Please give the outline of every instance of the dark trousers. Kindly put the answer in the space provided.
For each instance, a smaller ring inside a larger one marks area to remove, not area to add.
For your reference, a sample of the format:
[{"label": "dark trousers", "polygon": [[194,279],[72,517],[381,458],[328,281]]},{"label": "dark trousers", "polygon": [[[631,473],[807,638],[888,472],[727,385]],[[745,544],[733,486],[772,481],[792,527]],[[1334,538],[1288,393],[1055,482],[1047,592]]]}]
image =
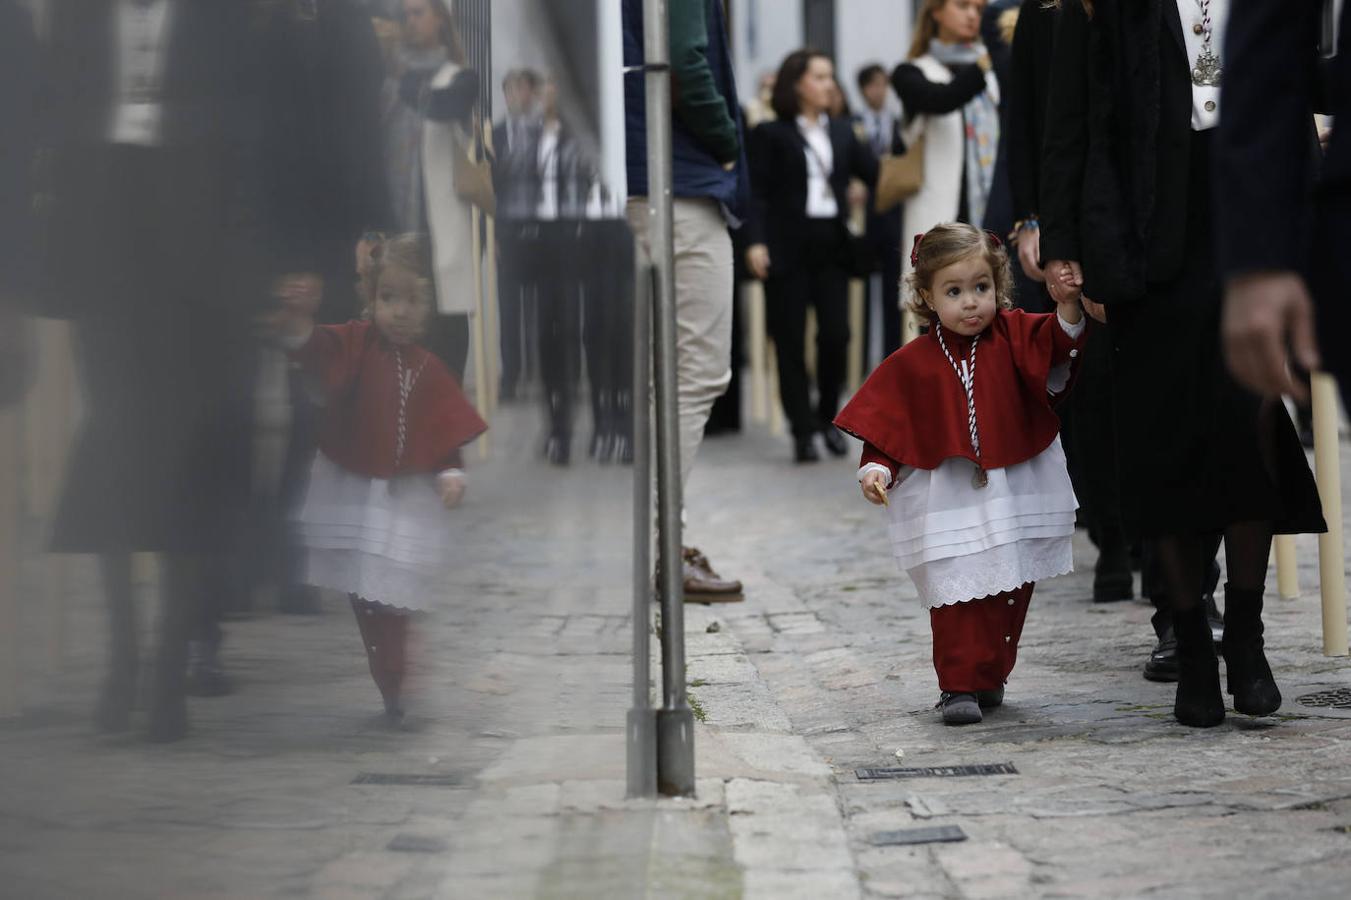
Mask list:
[{"label": "dark trousers", "polygon": [[[808,225],[809,237],[803,249],[803,258],[800,269],[780,276],[771,275],[766,284],[768,330],[775,343],[781,400],[795,437],[804,438],[819,431],[836,417],[845,375],[849,333],[847,299],[848,275],[844,267],[840,231],[835,220],[813,220]],[[817,324],[816,361],[817,402],[813,408],[805,360],[805,327],[808,308],[815,308]]]},{"label": "dark trousers", "polygon": [[[900,347],[901,332],[900,293],[901,261],[900,234],[900,208],[881,216],[873,215],[868,218],[868,233],[874,254],[879,263],[880,287],[876,293],[871,290],[872,278],[868,279],[870,294],[868,303],[869,315],[867,319],[870,328],[881,328],[881,358],[884,359]],[[880,318],[876,321],[871,320],[871,312],[876,294],[880,294]],[[865,342],[865,347],[871,344],[870,340]]]},{"label": "dark trousers", "polygon": [[522,225],[504,222],[499,225],[498,236],[499,257],[497,274],[501,360],[500,384],[504,396],[512,397],[531,370],[532,343],[529,338],[534,295],[532,287],[531,256],[525,249],[534,242],[522,234]]},{"label": "dark trousers", "polygon": [[523,245],[532,257],[531,269],[538,306],[538,354],[551,435],[562,438],[571,438],[574,414],[573,399],[579,375],[581,337],[579,247],[578,222],[540,222],[537,237]]},{"label": "dark trousers", "polygon": [[629,436],[632,424],[633,356],[634,249],[632,235],[624,219],[589,221],[584,227],[582,279],[582,312],[587,373],[590,390],[594,429],[599,434],[619,434]]}]

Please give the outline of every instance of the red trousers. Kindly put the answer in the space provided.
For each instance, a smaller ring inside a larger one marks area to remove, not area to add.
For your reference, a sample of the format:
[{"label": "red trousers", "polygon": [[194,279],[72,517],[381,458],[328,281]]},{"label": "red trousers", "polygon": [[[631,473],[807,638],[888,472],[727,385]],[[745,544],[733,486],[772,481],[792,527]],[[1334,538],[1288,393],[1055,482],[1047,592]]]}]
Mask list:
[{"label": "red trousers", "polygon": [[941,692],[970,693],[998,688],[1004,684],[1015,665],[1018,645],[1029,604],[1035,585],[1029,582],[1017,589],[983,598],[931,609],[931,626],[933,637],[933,659]]}]

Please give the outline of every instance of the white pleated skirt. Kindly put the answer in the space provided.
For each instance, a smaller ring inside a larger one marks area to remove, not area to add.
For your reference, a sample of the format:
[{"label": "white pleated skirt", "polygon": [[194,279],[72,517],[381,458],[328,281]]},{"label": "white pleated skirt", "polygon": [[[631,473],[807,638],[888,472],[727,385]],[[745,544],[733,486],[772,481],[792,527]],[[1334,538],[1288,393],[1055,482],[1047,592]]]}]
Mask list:
[{"label": "white pleated skirt", "polygon": [[437,607],[448,594],[455,516],[443,507],[432,474],[418,474],[389,479],[371,478],[348,472],[319,452],[312,467],[306,499],[294,520],[306,554],[305,579],[311,585],[359,595],[365,599],[409,610],[422,610]]},{"label": "white pleated skirt", "polygon": [[1078,504],[1070,481],[1062,445],[1058,436],[1046,450],[1024,463],[988,471],[988,484],[981,488],[974,487],[975,464],[962,458],[947,459],[934,470],[913,469],[890,492],[890,537],[898,565],[910,575],[926,609],[976,599],[1073,571],[1072,541]]}]

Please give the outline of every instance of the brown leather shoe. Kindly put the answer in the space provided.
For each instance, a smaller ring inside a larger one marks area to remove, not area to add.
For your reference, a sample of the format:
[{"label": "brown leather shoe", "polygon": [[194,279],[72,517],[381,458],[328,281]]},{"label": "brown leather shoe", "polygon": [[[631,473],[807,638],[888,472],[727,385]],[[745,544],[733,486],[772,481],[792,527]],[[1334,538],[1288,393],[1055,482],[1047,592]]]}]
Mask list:
[{"label": "brown leather shoe", "polygon": [[706,557],[698,549],[687,547],[683,549],[683,579],[686,602],[711,603],[739,602],[744,599],[741,581],[723,579],[711,567]]}]

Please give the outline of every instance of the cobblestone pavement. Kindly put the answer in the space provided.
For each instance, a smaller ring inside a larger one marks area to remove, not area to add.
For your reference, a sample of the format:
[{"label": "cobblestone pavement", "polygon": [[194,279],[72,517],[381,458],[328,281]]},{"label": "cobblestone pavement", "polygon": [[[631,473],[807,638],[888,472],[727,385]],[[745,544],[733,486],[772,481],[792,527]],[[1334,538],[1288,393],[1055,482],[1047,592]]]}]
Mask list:
[{"label": "cobblestone pavement", "polygon": [[[444,614],[425,623],[412,731],[383,729],[348,610],[335,600],[320,617],[287,617],[263,612],[228,623],[227,662],[239,690],[228,698],[193,700],[194,735],[176,746],[146,746],[130,736],[96,737],[88,724],[102,657],[102,614],[87,560],[60,565],[67,585],[61,667],[50,665],[54,614],[30,565],[28,715],[0,726],[0,895],[19,897],[760,897],[765,898],[1103,896],[1342,897],[1351,878],[1351,713],[1321,713],[1294,700],[1321,687],[1351,685],[1347,660],[1321,656],[1314,540],[1300,539],[1302,600],[1269,599],[1269,652],[1286,700],[1280,716],[1192,732],[1170,722],[1171,687],[1143,681],[1139,669],[1153,641],[1145,603],[1089,604],[1092,547],[1078,547],[1081,571],[1038,588],[1005,707],[977,726],[949,729],[938,723],[926,617],[888,555],[881,515],[858,498],[849,461],[792,467],[786,441],[757,434],[708,442],[690,490],[689,536],[723,572],[747,581],[746,603],[687,609],[688,679],[703,720],[697,729],[698,799],[655,803],[623,800],[623,718],[629,703],[629,473],[579,461],[565,473],[532,464],[537,417],[520,409],[497,423],[494,460],[477,466],[464,519],[463,565]],[[939,767],[1010,762],[1018,774],[860,782],[857,767]],[[874,846],[877,833],[931,825],[959,825],[968,841],[912,847]],[[424,784],[361,784],[362,776],[411,776]]]}]

